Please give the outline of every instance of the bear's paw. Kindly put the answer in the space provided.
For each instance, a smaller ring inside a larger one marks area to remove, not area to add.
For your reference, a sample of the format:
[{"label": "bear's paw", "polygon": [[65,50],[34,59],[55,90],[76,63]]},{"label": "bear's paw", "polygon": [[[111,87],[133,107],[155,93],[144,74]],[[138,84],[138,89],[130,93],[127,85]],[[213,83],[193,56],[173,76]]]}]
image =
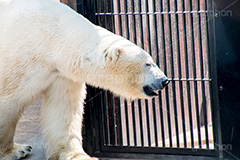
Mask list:
[{"label": "bear's paw", "polygon": [[2,160],[16,160],[24,158],[28,155],[30,155],[32,151],[32,147],[28,145],[19,144],[15,144],[14,147],[11,152],[4,156],[5,157],[0,158]]},{"label": "bear's paw", "polygon": [[25,158],[26,156],[31,154],[32,150],[32,147],[28,145],[22,145],[18,144],[15,151],[14,150],[14,154],[15,154],[17,159]]}]

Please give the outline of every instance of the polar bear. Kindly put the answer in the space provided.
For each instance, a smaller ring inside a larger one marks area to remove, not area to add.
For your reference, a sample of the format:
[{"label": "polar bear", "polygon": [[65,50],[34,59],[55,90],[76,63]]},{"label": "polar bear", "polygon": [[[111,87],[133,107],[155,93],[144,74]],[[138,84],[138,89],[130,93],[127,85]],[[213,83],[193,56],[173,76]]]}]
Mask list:
[{"label": "polar bear", "polygon": [[14,143],[14,138],[15,128],[19,118],[24,109],[40,96],[44,96],[44,102],[41,113],[41,120],[43,129],[43,133],[49,146],[46,152],[47,159],[58,160],[96,159],[88,156],[84,151],[82,147],[82,121],[83,105],[86,94],[85,84],[103,88],[125,97],[134,98],[150,98],[156,95],[156,91],[163,89],[170,82],[165,75],[157,66],[149,55],[142,49],[129,41],[102,28],[93,24],[83,17],[65,5],[51,0],[0,0],[0,112],[0,159],[5,160],[20,159],[31,153],[32,148],[27,145],[18,144]]}]

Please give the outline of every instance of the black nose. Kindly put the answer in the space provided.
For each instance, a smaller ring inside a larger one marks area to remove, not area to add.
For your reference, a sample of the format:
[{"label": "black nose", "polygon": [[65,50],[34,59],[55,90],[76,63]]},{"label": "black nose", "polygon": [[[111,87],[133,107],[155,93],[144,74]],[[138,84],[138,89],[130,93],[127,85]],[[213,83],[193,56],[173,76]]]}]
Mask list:
[{"label": "black nose", "polygon": [[166,78],[164,78],[162,82],[162,86],[165,87],[169,84],[170,81]]}]

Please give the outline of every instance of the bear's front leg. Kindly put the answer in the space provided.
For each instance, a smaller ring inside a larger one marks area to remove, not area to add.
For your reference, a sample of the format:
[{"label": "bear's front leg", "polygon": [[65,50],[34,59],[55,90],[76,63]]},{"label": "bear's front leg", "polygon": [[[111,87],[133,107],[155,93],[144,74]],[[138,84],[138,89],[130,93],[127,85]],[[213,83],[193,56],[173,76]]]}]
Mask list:
[{"label": "bear's front leg", "polygon": [[25,157],[30,154],[31,154],[32,148],[31,146],[27,145],[18,144],[14,142],[14,138],[16,126],[21,114],[25,107],[25,103],[21,103],[20,104],[21,100],[16,98],[17,96],[13,95],[15,96],[9,96],[6,98],[0,96],[0,160],[12,160],[21,159]]},{"label": "bear's front leg", "polygon": [[85,83],[76,83],[64,78],[58,78],[46,91],[44,95],[44,104],[42,109],[41,118],[42,123],[43,127],[43,132],[46,138],[47,152],[47,159],[56,160],[86,160],[95,159],[88,156],[84,151],[82,147],[82,128],[83,108],[83,104],[86,94]]}]

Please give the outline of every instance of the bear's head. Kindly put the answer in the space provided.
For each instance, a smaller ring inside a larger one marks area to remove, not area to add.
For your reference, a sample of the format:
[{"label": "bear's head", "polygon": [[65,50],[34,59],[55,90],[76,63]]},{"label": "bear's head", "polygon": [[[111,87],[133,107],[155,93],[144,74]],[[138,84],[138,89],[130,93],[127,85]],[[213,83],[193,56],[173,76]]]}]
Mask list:
[{"label": "bear's head", "polygon": [[105,61],[105,67],[104,65],[105,74],[108,78],[104,80],[107,83],[104,88],[111,90],[115,93],[125,97],[136,98],[150,98],[153,96],[157,95],[157,91],[162,89],[169,84],[169,80],[165,75],[153,61],[150,55],[142,49],[134,44],[124,39],[112,44],[104,50],[104,54],[103,54]]}]

